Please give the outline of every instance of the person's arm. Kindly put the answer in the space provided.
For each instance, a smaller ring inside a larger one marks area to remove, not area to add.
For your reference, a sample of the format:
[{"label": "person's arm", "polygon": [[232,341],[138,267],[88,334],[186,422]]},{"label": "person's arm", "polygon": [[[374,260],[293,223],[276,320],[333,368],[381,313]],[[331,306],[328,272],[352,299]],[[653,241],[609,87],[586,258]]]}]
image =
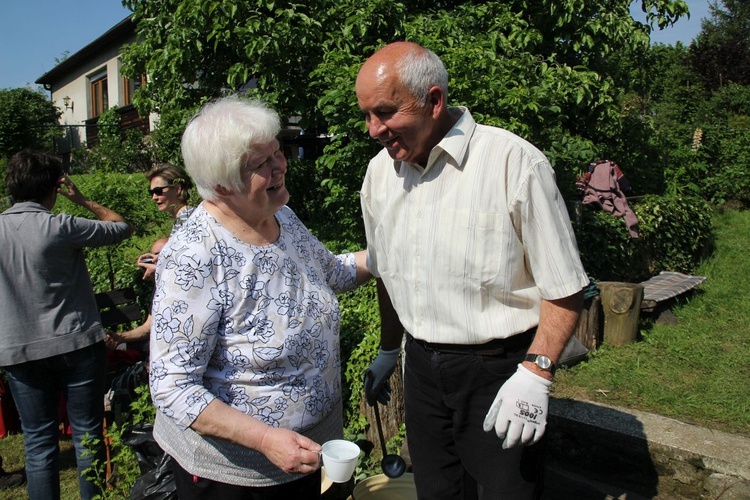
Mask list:
[{"label": "person's arm", "polygon": [[120,344],[140,341],[149,339],[152,321],[152,317],[149,313],[144,323],[131,330],[122,333],[108,332],[108,337],[110,340],[107,344],[113,346],[110,348],[115,348]]},{"label": "person's arm", "polygon": [[367,266],[367,250],[361,250],[354,253],[355,260],[356,264],[356,279],[357,285],[361,285],[373,277]]},{"label": "person's arm", "polygon": [[397,313],[393,306],[389,295],[386,288],[381,279],[377,279],[377,286],[378,300],[381,323],[381,342],[380,346],[382,350],[389,351],[395,349],[400,349],[402,342],[404,330]]},{"label": "person's arm", "polygon": [[[519,445],[529,445],[538,442],[545,432],[549,402],[549,389],[552,384],[552,373],[541,369],[533,363],[525,361],[518,365],[518,369],[500,388],[484,420],[483,429],[488,432],[494,429],[498,437],[503,440],[503,448],[509,448]],[[537,332],[527,353],[544,354],[556,363],[565,345],[573,333],[582,305],[583,292],[580,291],[568,297],[555,300],[543,300],[540,312],[540,321]]]},{"label": "person's arm", "polygon": [[288,429],[272,427],[246,414],[227,405],[218,399],[213,399],[198,416],[190,427],[200,434],[209,435],[225,439],[245,447],[259,451],[284,472],[292,474],[309,474],[319,468],[319,454],[323,447],[307,437]]},{"label": "person's arm", "polygon": [[85,197],[78,189],[69,177],[63,176],[60,180],[60,186],[57,191],[60,195],[64,196],[74,203],[85,208],[94,214],[100,221],[115,222],[122,222],[126,223],[130,226],[131,234],[133,229],[131,224],[116,212],[93,201]]},{"label": "person's arm", "polygon": [[366,399],[371,406],[377,403],[386,404],[390,399],[391,390],[389,380],[397,365],[400,354],[404,329],[393,306],[386,288],[381,279],[377,278],[378,301],[381,321],[381,339],[379,353],[365,373],[365,382],[364,386]]},{"label": "person's arm", "polygon": [[[538,354],[544,354],[556,364],[565,346],[574,332],[583,303],[583,290],[571,296],[556,300],[543,300],[540,309],[540,319],[536,334],[528,352]],[[536,374],[549,380],[553,378],[551,372],[542,370],[535,364],[525,360],[523,365]]]}]

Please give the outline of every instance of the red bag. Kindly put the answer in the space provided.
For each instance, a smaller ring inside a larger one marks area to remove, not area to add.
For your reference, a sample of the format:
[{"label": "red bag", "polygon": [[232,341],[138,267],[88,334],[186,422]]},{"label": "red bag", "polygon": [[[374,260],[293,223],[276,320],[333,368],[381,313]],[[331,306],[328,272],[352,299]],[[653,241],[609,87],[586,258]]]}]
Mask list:
[{"label": "red bag", "polygon": [[0,377],[0,438],[4,438],[11,433],[17,433],[21,432],[21,422],[14,401],[10,392],[6,387],[2,377]]}]

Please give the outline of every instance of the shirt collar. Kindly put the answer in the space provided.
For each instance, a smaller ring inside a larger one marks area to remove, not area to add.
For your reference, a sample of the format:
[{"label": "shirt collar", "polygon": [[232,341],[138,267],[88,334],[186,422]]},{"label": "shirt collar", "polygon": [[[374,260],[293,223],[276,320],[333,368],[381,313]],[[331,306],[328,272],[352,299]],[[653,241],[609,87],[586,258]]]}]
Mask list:
[{"label": "shirt collar", "polygon": [[51,212],[46,207],[39,203],[32,201],[26,201],[24,202],[19,202],[14,204],[3,213],[9,214],[16,213],[39,212]]},{"label": "shirt collar", "polygon": [[427,166],[423,168],[417,164],[405,163],[400,160],[394,160],[394,168],[397,173],[400,173],[403,166],[408,165],[419,170],[424,174],[435,164],[442,153],[446,154],[453,160],[446,163],[451,163],[458,169],[462,168],[463,161],[467,151],[470,140],[476,128],[476,123],[467,107],[459,106],[449,108],[450,114],[460,113],[459,119],[438,144],[431,150],[428,160]]}]

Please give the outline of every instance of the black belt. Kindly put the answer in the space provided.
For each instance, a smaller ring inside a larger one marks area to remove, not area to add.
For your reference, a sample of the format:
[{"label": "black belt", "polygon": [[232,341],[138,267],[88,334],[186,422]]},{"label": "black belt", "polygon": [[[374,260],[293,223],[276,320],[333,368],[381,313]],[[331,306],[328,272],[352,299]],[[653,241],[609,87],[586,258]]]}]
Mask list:
[{"label": "black belt", "polygon": [[485,343],[479,344],[456,344],[434,343],[414,338],[411,334],[407,333],[407,341],[412,341],[424,349],[441,353],[456,354],[499,355],[509,351],[518,351],[528,348],[533,340],[537,328],[535,327],[524,332],[502,339],[495,339]]}]

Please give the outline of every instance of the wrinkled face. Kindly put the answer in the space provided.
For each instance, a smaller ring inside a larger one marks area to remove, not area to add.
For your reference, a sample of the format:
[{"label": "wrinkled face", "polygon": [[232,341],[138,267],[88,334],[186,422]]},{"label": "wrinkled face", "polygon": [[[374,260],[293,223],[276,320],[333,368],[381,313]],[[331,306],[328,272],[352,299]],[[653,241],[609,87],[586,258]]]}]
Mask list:
[{"label": "wrinkled face", "polygon": [[255,146],[252,151],[245,159],[240,173],[242,182],[246,189],[241,193],[235,193],[231,196],[244,205],[248,204],[251,209],[260,216],[272,216],[285,204],[289,201],[289,194],[285,186],[285,175],[287,171],[287,163],[278,141],[274,140],[264,145]]},{"label": "wrinkled face", "polygon": [[167,211],[173,215],[183,206],[178,197],[181,191],[182,187],[176,184],[172,185],[165,178],[158,176],[154,176],[150,182],[150,186],[151,198],[157,205],[159,211]]},{"label": "wrinkled face", "polygon": [[436,125],[431,114],[433,109],[429,102],[422,106],[386,68],[381,67],[373,69],[365,65],[358,76],[355,87],[359,106],[364,116],[370,136],[380,142],[387,150],[392,159],[423,164],[427,162],[430,152],[437,142],[431,140]]}]

